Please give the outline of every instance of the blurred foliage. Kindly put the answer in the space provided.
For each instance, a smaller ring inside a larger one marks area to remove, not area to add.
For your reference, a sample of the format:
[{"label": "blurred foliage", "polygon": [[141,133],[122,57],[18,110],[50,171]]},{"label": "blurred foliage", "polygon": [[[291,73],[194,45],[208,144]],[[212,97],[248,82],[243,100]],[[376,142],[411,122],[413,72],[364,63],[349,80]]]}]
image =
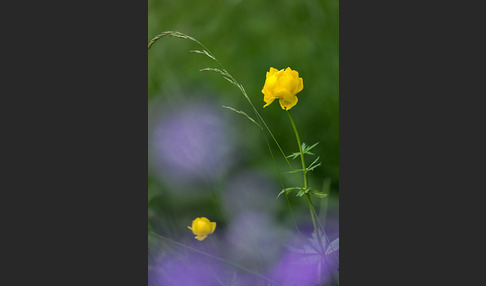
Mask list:
[{"label": "blurred foliage", "polygon": [[[210,0],[204,2],[183,0],[148,0],[148,30],[147,43],[154,37],[164,31],[179,31],[195,38],[206,46],[244,87],[253,103],[267,123],[287,155],[299,151],[288,117],[278,104],[273,104],[263,109],[264,102],[261,90],[264,84],[266,72],[272,67],[279,69],[290,67],[298,71],[304,82],[304,90],[298,94],[299,102],[291,111],[303,142],[309,145],[320,143],[311,151],[320,157],[321,166],[309,173],[310,187],[321,189],[326,178],[331,178],[330,197],[337,197],[339,189],[339,99],[339,59],[338,0],[272,1]],[[188,100],[195,94],[204,94],[216,98],[217,102],[245,112],[255,118],[250,106],[238,89],[216,73],[198,71],[207,67],[218,67],[206,56],[188,51],[201,48],[189,40],[167,37],[158,41],[148,52],[148,88],[149,110],[160,100],[173,101],[181,98]],[[242,158],[237,168],[264,170],[278,181],[276,171],[261,131],[245,117],[225,109],[235,117],[235,128],[240,135],[238,139]],[[165,224],[157,224],[161,232],[172,232],[181,228],[170,224],[178,219],[173,212],[167,210],[177,204],[178,213],[187,213],[186,220],[192,221],[193,207],[201,208],[201,202],[196,200],[182,202],[181,198],[156,196],[161,187],[153,177],[149,175],[149,217],[158,220],[163,220]],[[290,187],[295,185],[295,177],[285,174],[289,169],[274,143],[269,139],[272,149],[285,184]],[[206,212],[206,216],[216,215],[216,201],[211,197],[202,206]],[[290,196],[292,204],[303,204],[302,212],[308,215],[303,199]],[[299,158],[290,161],[296,169],[301,168]],[[286,201],[282,200],[283,207],[279,212],[286,212]]]}]

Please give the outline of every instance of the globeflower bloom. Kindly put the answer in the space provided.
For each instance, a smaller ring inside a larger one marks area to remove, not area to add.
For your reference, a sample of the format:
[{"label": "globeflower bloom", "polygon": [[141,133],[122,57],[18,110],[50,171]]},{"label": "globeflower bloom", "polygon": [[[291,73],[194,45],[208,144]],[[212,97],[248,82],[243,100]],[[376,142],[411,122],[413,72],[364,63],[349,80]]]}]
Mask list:
[{"label": "globeflower bloom", "polygon": [[279,99],[279,102],[283,110],[288,110],[297,104],[298,100],[296,94],[300,92],[303,88],[303,79],[299,77],[298,71],[293,70],[289,67],[286,69],[278,70],[272,67],[266,74],[266,80],[262,92],[264,95],[265,107],[271,104],[275,99]]},{"label": "globeflower bloom", "polygon": [[204,240],[208,235],[213,233],[216,227],[216,222],[211,222],[205,217],[198,218],[199,218],[194,219],[192,223],[192,227],[187,226],[189,227],[196,236],[195,238],[200,241]]}]

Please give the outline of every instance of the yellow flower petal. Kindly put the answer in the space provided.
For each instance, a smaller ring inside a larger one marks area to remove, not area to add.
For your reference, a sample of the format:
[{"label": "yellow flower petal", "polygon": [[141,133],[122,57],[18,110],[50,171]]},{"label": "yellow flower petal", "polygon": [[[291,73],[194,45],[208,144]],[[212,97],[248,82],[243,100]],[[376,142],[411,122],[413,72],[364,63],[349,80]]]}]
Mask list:
[{"label": "yellow flower petal", "polygon": [[264,98],[264,100],[266,104],[264,107],[268,106],[270,104],[276,99],[279,98],[274,96],[269,96],[265,95]]},{"label": "yellow flower petal", "polygon": [[262,93],[269,96],[274,96],[274,91],[277,86],[278,83],[277,78],[276,76],[273,76],[269,78],[268,77],[265,83],[263,90],[262,88]]},{"label": "yellow flower petal", "polygon": [[271,67],[269,71],[270,72],[267,72],[266,76],[267,78],[273,76],[276,72],[277,74],[278,70],[272,67]]},{"label": "yellow flower petal", "polygon": [[290,73],[293,77],[293,78],[298,80],[299,79],[299,75],[297,71],[293,70],[291,70]]},{"label": "yellow flower petal", "polygon": [[298,101],[298,97],[294,95],[290,94],[280,99],[279,100],[279,101],[281,108],[285,110],[289,110],[294,106],[296,105]]},{"label": "yellow flower petal", "polygon": [[295,93],[296,90],[298,85],[298,80],[295,79],[291,74],[287,73],[282,73],[278,78],[278,83],[280,88],[284,89],[289,92],[291,93]]},{"label": "yellow flower petal", "polygon": [[295,71],[288,67],[286,69],[278,70],[272,67],[267,73],[265,83],[262,92],[264,96],[265,107],[272,103],[276,99],[278,98],[281,106],[283,109],[287,110],[293,107],[298,101],[296,94],[303,90],[303,79],[299,77],[299,73]]},{"label": "yellow flower petal", "polygon": [[267,101],[266,100],[266,104],[262,107],[264,108],[271,104],[276,98],[274,97],[272,98]]}]

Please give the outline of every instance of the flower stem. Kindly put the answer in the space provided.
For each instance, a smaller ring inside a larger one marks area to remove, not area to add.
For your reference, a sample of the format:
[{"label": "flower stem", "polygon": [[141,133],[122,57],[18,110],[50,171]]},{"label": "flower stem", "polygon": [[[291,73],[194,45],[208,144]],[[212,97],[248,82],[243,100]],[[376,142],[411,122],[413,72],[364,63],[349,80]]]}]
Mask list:
[{"label": "flower stem", "polygon": [[[302,148],[302,146],[299,134],[293,119],[291,115],[289,110],[286,111],[288,115],[295,134],[299,148],[302,166],[304,179],[304,190],[308,190],[308,186],[307,171],[304,158],[304,154]],[[313,225],[315,232],[319,242],[320,242],[320,233],[317,225],[315,212],[309,193],[306,192],[305,195],[310,211]],[[320,247],[322,252],[324,253],[321,243],[318,243],[319,247]]]},{"label": "flower stem", "polygon": [[305,163],[304,156],[300,139],[298,131],[291,115],[289,110],[287,110],[287,113],[291,122],[294,132],[296,136],[297,141],[301,157],[301,159],[304,175],[304,188],[307,189],[308,187],[307,175],[307,171]]}]

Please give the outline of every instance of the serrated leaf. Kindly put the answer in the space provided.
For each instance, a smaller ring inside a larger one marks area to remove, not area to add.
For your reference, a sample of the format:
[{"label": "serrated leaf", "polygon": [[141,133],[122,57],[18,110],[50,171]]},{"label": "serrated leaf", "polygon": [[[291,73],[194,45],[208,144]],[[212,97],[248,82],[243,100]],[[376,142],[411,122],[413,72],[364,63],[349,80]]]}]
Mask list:
[{"label": "serrated leaf", "polygon": [[303,142],[301,146],[302,148],[302,150],[306,150],[307,146],[304,142]]},{"label": "serrated leaf", "polygon": [[287,156],[287,158],[291,158],[291,156],[293,160],[294,159],[298,157],[299,155],[300,157],[300,153],[299,152],[295,152],[297,153],[294,153],[290,155]]},{"label": "serrated leaf", "polygon": [[322,165],[323,164],[319,163],[318,164],[309,168],[307,168],[307,171],[311,171],[317,167]]},{"label": "serrated leaf", "polygon": [[[317,143],[309,147],[304,143],[303,142],[301,147],[302,149],[302,153],[305,154],[312,155],[316,155],[313,153],[309,151],[316,146],[316,145],[320,143],[318,141]],[[291,158],[294,159],[300,156],[301,155],[300,152],[296,152],[292,154],[287,156],[287,158]]]},{"label": "serrated leaf", "polygon": [[320,158],[320,156],[319,156],[310,164],[309,168],[311,168],[314,164],[318,163],[317,162]]},{"label": "serrated leaf", "polygon": [[309,151],[319,144],[319,142],[316,143],[311,146],[306,148],[305,151]]},{"label": "serrated leaf", "polygon": [[325,252],[326,256],[328,254],[330,254],[334,252],[339,250],[339,238],[335,239],[335,240],[331,242],[329,246]]},{"label": "serrated leaf", "polygon": [[310,165],[307,169],[309,171],[311,171],[322,164],[319,162],[318,164],[317,161],[319,160],[320,156],[318,156]]}]

